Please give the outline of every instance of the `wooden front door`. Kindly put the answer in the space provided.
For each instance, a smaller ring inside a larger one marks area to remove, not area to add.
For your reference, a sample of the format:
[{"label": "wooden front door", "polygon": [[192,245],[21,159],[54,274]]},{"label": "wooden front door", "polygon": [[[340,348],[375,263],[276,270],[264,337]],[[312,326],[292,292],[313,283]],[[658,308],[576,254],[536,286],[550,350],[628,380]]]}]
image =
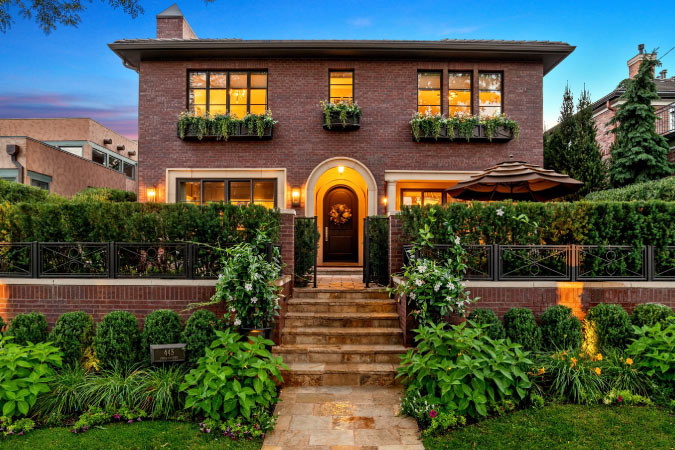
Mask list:
[{"label": "wooden front door", "polygon": [[324,212],[323,221],[324,227],[323,258],[324,262],[358,262],[358,199],[354,191],[347,187],[341,186],[332,187],[324,196]]}]

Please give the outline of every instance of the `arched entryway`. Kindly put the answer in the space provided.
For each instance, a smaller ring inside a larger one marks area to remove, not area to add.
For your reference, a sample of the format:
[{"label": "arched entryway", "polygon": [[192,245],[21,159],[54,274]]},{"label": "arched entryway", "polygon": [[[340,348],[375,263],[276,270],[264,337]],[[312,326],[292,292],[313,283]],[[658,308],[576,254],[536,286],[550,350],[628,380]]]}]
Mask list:
[{"label": "arched entryway", "polygon": [[324,240],[323,251],[323,263],[347,262],[358,263],[359,257],[358,251],[359,239],[359,211],[358,198],[355,192],[347,186],[338,185],[329,189],[324,196],[323,203]]}]

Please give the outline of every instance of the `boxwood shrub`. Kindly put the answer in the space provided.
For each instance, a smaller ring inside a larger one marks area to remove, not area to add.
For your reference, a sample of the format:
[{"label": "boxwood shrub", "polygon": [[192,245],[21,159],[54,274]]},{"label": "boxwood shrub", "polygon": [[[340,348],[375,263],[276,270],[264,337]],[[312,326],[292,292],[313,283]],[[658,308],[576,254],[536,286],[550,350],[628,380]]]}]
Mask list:
[{"label": "boxwood shrub", "polygon": [[219,321],[214,313],[208,310],[197,310],[187,320],[182,336],[182,342],[186,343],[186,353],[187,359],[191,364],[195,364],[205,353],[205,349],[216,339],[216,330],[223,330],[226,328],[221,321]]},{"label": "boxwood shrub", "polygon": [[138,199],[135,192],[116,189],[99,187],[89,187],[77,193],[72,199],[76,201],[89,201],[112,202],[134,202]]},{"label": "boxwood shrub", "polygon": [[668,306],[660,304],[640,304],[634,308],[631,318],[632,324],[639,327],[648,326],[652,326],[658,323],[664,324],[668,316],[675,315],[675,312]]},{"label": "boxwood shrub", "polygon": [[20,345],[24,345],[28,342],[37,343],[46,341],[48,325],[44,315],[36,312],[17,314],[11,321],[7,331],[8,335],[13,336],[12,342]]},{"label": "boxwood shrub", "polygon": [[563,305],[555,305],[547,309],[542,315],[540,319],[542,336],[542,342],[544,350],[553,350],[576,349],[581,345],[582,335],[582,329],[580,320],[574,316],[571,308]]},{"label": "boxwood shrub", "polygon": [[592,201],[628,201],[651,200],[675,201],[675,177],[671,176],[663,179],[634,184],[620,188],[604,190],[591,193],[586,196],[586,199]]},{"label": "boxwood shrub", "polygon": [[92,317],[83,311],[67,312],[59,317],[49,336],[49,340],[58,348],[63,352],[63,363],[73,365],[79,363],[83,355],[85,350],[93,344],[94,328],[94,323]]},{"label": "boxwood shrub", "polygon": [[626,311],[619,305],[601,303],[588,310],[587,319],[591,321],[595,324],[598,340],[598,344],[601,349],[624,349],[632,332],[632,329],[629,317]]},{"label": "boxwood shrub", "polygon": [[506,312],[503,318],[503,323],[505,331],[506,337],[510,338],[512,342],[519,343],[527,350],[536,351],[540,349],[542,342],[542,337],[541,330],[537,324],[534,315],[531,310],[524,308],[513,308]]},{"label": "boxwood shrub", "polygon": [[505,336],[505,331],[501,322],[493,310],[479,308],[472,311],[469,315],[467,319],[477,324],[487,326],[484,329],[487,336],[493,339],[503,339]]},{"label": "boxwood shrub", "polygon": [[137,318],[132,313],[125,311],[113,311],[105,315],[103,320],[98,324],[94,341],[94,347],[96,356],[101,362],[103,368],[114,368],[117,366],[129,366],[139,361],[139,354],[141,339]]},{"label": "boxwood shrub", "polygon": [[57,200],[58,196],[54,195],[50,195],[48,191],[39,188],[5,180],[0,180],[0,202],[7,202],[11,204],[22,202],[44,202],[52,197]]},{"label": "boxwood shrub", "polygon": [[152,312],[146,316],[142,336],[142,350],[144,355],[149,355],[149,346],[160,344],[171,344],[180,342],[181,335],[183,328],[180,318],[176,312],[172,310],[157,310]]}]

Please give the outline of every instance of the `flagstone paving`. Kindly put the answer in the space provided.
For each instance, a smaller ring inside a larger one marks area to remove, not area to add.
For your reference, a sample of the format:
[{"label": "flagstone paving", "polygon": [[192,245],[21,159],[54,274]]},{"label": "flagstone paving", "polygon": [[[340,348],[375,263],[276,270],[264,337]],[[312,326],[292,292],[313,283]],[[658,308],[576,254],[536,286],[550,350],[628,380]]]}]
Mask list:
[{"label": "flagstone paving", "polygon": [[424,448],[418,437],[417,423],[409,417],[398,416],[400,398],[403,392],[400,387],[355,386],[289,386],[282,388],[279,401],[274,412],[279,416],[275,430],[266,436],[262,450],[423,450]]}]

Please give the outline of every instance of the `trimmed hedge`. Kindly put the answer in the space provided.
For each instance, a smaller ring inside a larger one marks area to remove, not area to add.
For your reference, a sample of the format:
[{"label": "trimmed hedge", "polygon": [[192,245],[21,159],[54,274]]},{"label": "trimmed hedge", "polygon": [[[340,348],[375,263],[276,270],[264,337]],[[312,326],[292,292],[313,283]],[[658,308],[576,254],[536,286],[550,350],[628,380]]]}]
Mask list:
[{"label": "trimmed hedge", "polygon": [[[445,223],[449,224],[461,237],[463,244],[488,244],[521,245],[531,244],[550,245],[580,244],[597,245],[607,244],[620,245],[653,245],[658,246],[675,245],[675,228],[673,222],[675,215],[675,202],[652,201],[644,202],[581,202],[559,202],[539,203],[533,202],[451,203],[442,207],[436,206],[436,221],[430,225],[436,244],[449,244],[454,237],[445,232]],[[419,231],[428,221],[425,217],[430,207],[403,207],[401,211],[403,242],[410,243],[419,240]],[[516,219],[522,215],[528,217],[527,221]],[[496,214],[499,209],[503,214]]]},{"label": "trimmed hedge", "polygon": [[469,315],[467,319],[474,322],[479,325],[484,325],[488,326],[484,330],[487,336],[493,339],[505,339],[505,331],[501,322],[493,310],[479,308],[472,311]]},{"label": "trimmed hedge", "polygon": [[521,344],[527,350],[536,351],[540,349],[542,342],[542,337],[541,330],[538,326],[534,315],[531,310],[524,308],[513,308],[506,312],[503,318],[503,323],[506,336],[513,342]]},{"label": "trimmed hedge", "polygon": [[652,326],[658,323],[665,324],[667,318],[672,315],[675,316],[675,311],[666,305],[658,304],[640,304],[634,308],[631,318],[631,324],[639,327],[648,326]]},{"label": "trimmed hedge", "polygon": [[585,197],[586,200],[593,201],[631,201],[652,200],[675,201],[675,176],[671,176],[663,179],[634,184],[620,188],[604,190],[591,193]]},{"label": "trimmed hedge", "polygon": [[571,308],[563,305],[555,305],[547,309],[542,315],[540,319],[543,344],[544,350],[557,350],[576,349],[581,345],[582,337],[582,329],[581,322],[574,316]]},{"label": "trimmed hedge", "polygon": [[89,201],[112,202],[136,202],[137,197],[135,192],[109,188],[95,187],[89,187],[77,193],[72,199],[76,201]]},{"label": "trimmed hedge", "polygon": [[45,315],[35,312],[18,314],[12,319],[8,328],[7,334],[14,337],[12,342],[17,344],[24,345],[28,342],[37,343],[46,341],[48,333],[47,334],[48,325]]},{"label": "trimmed hedge", "polygon": [[77,202],[57,203],[21,203],[0,208],[0,235],[5,241],[16,242],[38,241],[43,242],[106,242],[110,241],[125,242],[160,242],[189,241],[223,245],[243,242],[251,242],[259,230],[264,230],[273,242],[277,240],[279,233],[279,212],[258,205],[242,206],[227,204],[214,204],[198,206],[188,204]]},{"label": "trimmed hedge", "polygon": [[149,359],[149,347],[150,345],[179,343],[183,327],[180,318],[176,312],[172,310],[156,310],[147,315],[145,319],[142,335],[142,352]]},{"label": "trimmed hedge", "polygon": [[101,322],[97,325],[96,335],[94,339],[94,347],[96,356],[101,362],[104,368],[111,369],[117,366],[127,367],[139,361],[139,354],[141,339],[141,335],[136,317],[131,312],[123,311],[114,311],[105,315]]},{"label": "trimmed hedge", "polygon": [[55,199],[60,197],[51,194],[47,191],[39,188],[5,180],[0,180],[0,202],[18,203],[21,202],[43,202],[53,197]]},{"label": "trimmed hedge", "polygon": [[62,351],[64,355],[63,360],[65,364],[73,365],[80,362],[86,349],[92,345],[94,334],[94,325],[93,318],[88,314],[82,311],[67,312],[60,316],[50,334],[49,339],[57,347]]},{"label": "trimmed hedge", "polygon": [[587,318],[595,324],[598,338],[598,343],[601,349],[616,349],[623,350],[627,344],[628,340],[632,333],[632,328],[629,317],[626,311],[619,305],[600,303],[588,311]]},{"label": "trimmed hedge", "polygon": [[222,322],[218,320],[216,316],[212,311],[206,310],[197,310],[188,319],[182,335],[182,342],[186,343],[186,354],[188,362],[192,364],[196,364],[197,360],[205,355],[205,351],[216,338],[215,330],[223,330],[226,328]]}]

